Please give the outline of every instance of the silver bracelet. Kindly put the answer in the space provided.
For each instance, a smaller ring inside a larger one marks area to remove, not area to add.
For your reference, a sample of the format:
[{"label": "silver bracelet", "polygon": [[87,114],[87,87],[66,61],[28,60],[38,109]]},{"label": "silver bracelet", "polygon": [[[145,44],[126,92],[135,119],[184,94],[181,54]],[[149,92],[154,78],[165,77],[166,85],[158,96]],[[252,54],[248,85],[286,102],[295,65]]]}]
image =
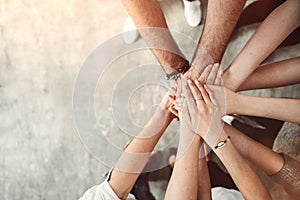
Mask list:
[{"label": "silver bracelet", "polygon": [[214,148],[216,149],[224,147],[228,141],[231,141],[229,140],[231,139],[229,135],[225,140],[218,143]]},{"label": "silver bracelet", "polygon": [[189,63],[188,65],[184,65],[184,66],[168,74],[167,72],[166,75],[167,80],[176,80],[180,78],[181,74],[183,74],[190,68]]}]

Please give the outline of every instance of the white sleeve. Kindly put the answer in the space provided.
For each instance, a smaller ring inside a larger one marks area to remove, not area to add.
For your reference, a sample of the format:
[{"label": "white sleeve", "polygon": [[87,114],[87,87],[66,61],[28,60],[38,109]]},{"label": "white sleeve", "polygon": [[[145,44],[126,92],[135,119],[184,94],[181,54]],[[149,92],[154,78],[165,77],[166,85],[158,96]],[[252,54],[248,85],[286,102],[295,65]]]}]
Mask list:
[{"label": "white sleeve", "polygon": [[85,192],[85,194],[78,200],[119,200],[118,196],[115,193],[112,189],[108,182],[106,181],[105,181],[99,185],[94,186]]},{"label": "white sleeve", "polygon": [[239,191],[233,189],[229,189],[221,187],[215,187],[211,189],[212,193],[212,200],[244,200],[243,196],[242,195]]}]

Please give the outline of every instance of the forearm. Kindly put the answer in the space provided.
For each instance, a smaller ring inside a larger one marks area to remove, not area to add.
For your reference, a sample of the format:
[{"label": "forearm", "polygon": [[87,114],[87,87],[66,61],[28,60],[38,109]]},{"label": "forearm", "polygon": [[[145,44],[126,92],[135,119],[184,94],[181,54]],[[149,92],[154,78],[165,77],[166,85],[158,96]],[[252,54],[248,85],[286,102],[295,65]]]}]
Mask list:
[{"label": "forearm", "polygon": [[165,199],[169,199],[173,200],[177,199],[181,200],[184,199],[195,200],[197,199],[198,181],[198,156],[201,140],[200,136],[194,134],[191,132],[186,134],[191,134],[194,136],[188,138],[190,144],[188,146],[186,138],[182,140],[182,136],[181,136],[178,149],[177,158],[174,167],[173,172],[166,191]]},{"label": "forearm", "polygon": [[288,0],[272,12],[262,23],[254,34],[250,39],[242,50],[239,54],[234,60],[230,67],[225,71],[224,76],[225,86],[235,91],[247,78],[256,68],[261,63],[273,52],[288,35],[300,25],[300,15],[299,8],[300,10],[299,1]]},{"label": "forearm", "polygon": [[234,28],[243,9],[246,0],[210,0],[209,2],[208,0],[207,16],[202,35],[200,39],[197,51],[192,62],[192,66],[196,67],[200,72],[211,62],[216,63],[220,62],[227,45],[229,39]]},{"label": "forearm", "polygon": [[[116,193],[120,198],[126,198],[143,168],[147,162],[155,146],[165,130],[170,123],[172,119],[168,113],[162,110],[158,109],[152,118],[138,135],[129,144],[121,156],[112,173],[109,182],[111,186]],[[125,179],[127,184],[123,184]]]},{"label": "forearm", "polygon": [[169,31],[165,18],[159,4],[156,0],[123,0],[124,5],[130,15],[138,28],[140,33],[145,41],[166,71],[168,73],[174,70],[182,67],[188,65],[188,61],[184,57],[173,38]]},{"label": "forearm", "polygon": [[268,175],[273,175],[277,173],[282,167],[284,163],[282,156],[256,141],[250,138],[246,135],[242,133],[238,130],[231,126],[225,123],[224,128],[224,132],[231,137],[231,141],[238,151],[244,158],[248,160],[255,166],[262,170]]},{"label": "forearm", "polygon": [[[259,178],[248,164],[236,149],[234,145],[229,140],[224,147],[216,149],[214,147],[213,150],[220,159],[225,166],[238,188],[245,198],[249,200],[253,199],[257,200],[259,199],[266,200],[271,198],[265,187]],[[220,138],[223,140],[227,138],[227,133],[223,132]]]},{"label": "forearm", "polygon": [[209,174],[206,158],[204,157],[205,158],[200,158],[198,164],[198,199],[201,200],[211,200],[211,186]]},{"label": "forearm", "polygon": [[271,63],[261,67],[257,68],[246,80],[238,89],[238,91],[257,89],[269,88],[280,87],[295,84],[300,83],[300,57],[295,58],[282,61]]},{"label": "forearm", "polygon": [[238,98],[233,102],[237,102],[235,106],[231,106],[228,110],[227,114],[233,114],[233,113],[237,114],[254,116],[258,116],[262,117],[271,118],[298,124],[300,123],[300,99],[274,98],[258,97],[239,94],[235,96]]}]

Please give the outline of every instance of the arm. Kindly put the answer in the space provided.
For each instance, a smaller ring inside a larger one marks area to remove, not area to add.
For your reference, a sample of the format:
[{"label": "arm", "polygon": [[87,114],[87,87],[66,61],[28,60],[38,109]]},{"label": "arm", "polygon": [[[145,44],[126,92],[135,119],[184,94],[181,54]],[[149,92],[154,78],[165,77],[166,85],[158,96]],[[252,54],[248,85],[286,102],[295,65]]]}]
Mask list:
[{"label": "arm", "polygon": [[[152,151],[165,130],[168,126],[174,117],[169,110],[171,103],[170,97],[168,93],[164,98],[159,108],[151,119],[138,135],[127,147],[113,170],[110,178],[109,183],[119,198],[124,199],[127,197],[140,173],[144,167]],[[125,180],[127,184],[123,184]]]},{"label": "arm", "polygon": [[[178,106],[179,110],[179,115],[181,123],[180,126],[180,137],[176,161],[174,167],[173,171],[166,193],[165,199],[197,199],[197,195],[201,199],[211,199],[209,174],[205,158],[199,158],[199,151],[202,140],[198,135],[194,135],[190,125],[191,121],[191,116],[187,109],[186,103],[184,102],[185,105]],[[186,96],[186,85],[184,82],[183,86],[183,92]]]},{"label": "arm", "polygon": [[[206,159],[205,157],[201,158],[200,158],[198,162],[198,199],[203,200],[210,200],[212,199],[211,194],[211,186],[209,172]],[[201,144],[203,144],[202,146],[203,148],[204,143]]]},{"label": "arm", "polygon": [[295,58],[282,61],[271,63],[264,66],[258,68],[248,77],[244,83],[239,86],[238,91],[250,90],[255,89],[259,89],[279,87],[295,84],[300,83],[300,57]]},{"label": "arm", "polygon": [[[254,116],[258,116],[262,117],[271,118],[298,124],[300,123],[300,99],[275,98],[271,98],[261,97],[250,96],[239,94],[229,94],[226,98],[226,103],[228,102],[226,110],[226,114],[233,114],[233,113],[237,114]],[[234,93],[231,90],[230,93]]]},{"label": "arm", "polygon": [[246,0],[209,0],[208,3],[207,13],[206,20],[202,34],[200,39],[199,44],[193,59],[191,67],[186,74],[185,77],[193,80],[198,79],[202,71],[208,64],[212,64],[221,61],[229,39],[243,9]]},{"label": "arm", "polygon": [[[252,199],[258,200],[259,199],[263,200],[271,199],[270,195],[263,184],[259,178],[246,161],[240,154],[235,147],[232,142],[228,141],[224,147],[217,149],[213,148],[213,150],[220,159],[228,171],[238,188],[245,198],[249,200]],[[226,139],[228,135],[223,131],[220,137],[220,142]]]},{"label": "arm", "polygon": [[[165,199],[195,199],[197,198],[203,200],[211,200],[211,188],[209,175],[207,163],[205,157],[199,159],[199,151],[200,145],[204,143],[201,141],[200,137],[195,137],[191,145],[184,153],[175,163],[173,172],[166,193]],[[179,146],[185,146],[183,145],[179,143]],[[185,134],[183,130],[184,135]]]},{"label": "arm", "polygon": [[264,60],[273,52],[288,35],[300,25],[300,1],[291,0],[287,0],[270,14],[263,22],[239,54],[234,60],[230,67],[225,71],[223,78],[224,78],[225,86],[235,91],[257,67]]},{"label": "arm", "polygon": [[263,145],[250,138],[233,127],[229,125],[225,124],[224,127],[224,131],[227,135],[231,136],[231,141],[236,148],[243,157],[248,160],[254,165],[262,170],[268,175],[273,175],[280,171],[281,168],[283,167],[284,161],[281,155],[275,152]]},{"label": "arm", "polygon": [[[180,141],[179,143],[177,156],[171,178],[168,185],[165,197],[166,200],[170,199],[173,200],[177,199],[179,200],[184,199],[197,200],[198,180],[198,157],[200,145],[201,138],[199,136],[195,136],[189,129],[181,130]],[[191,144],[187,148],[186,143],[186,138],[183,139],[184,135],[191,135],[189,139]]]},{"label": "arm", "polygon": [[123,0],[123,3],[130,16],[131,16],[140,33],[144,39],[167,73],[171,73],[175,69],[181,68],[189,65],[188,61],[184,57],[170,33],[164,16],[159,4],[156,0]]},{"label": "arm", "polygon": [[[217,118],[219,110],[216,102],[211,91],[207,87],[205,88],[199,84],[190,83],[190,87],[193,94],[193,99],[197,99],[202,95],[202,100],[196,101],[196,107],[190,102],[188,103],[189,111],[192,114],[194,109],[198,110],[198,116],[200,116],[198,121],[196,121],[195,132],[201,136],[213,150],[223,163],[233,179],[240,191],[246,199],[271,199],[270,195],[259,178],[248,164],[236,149],[234,145],[228,140],[222,148],[214,148],[220,141],[224,141],[227,137],[227,135],[223,130],[220,135],[212,128],[216,126],[220,126],[221,122],[220,118]],[[212,134],[218,136],[215,141],[207,140],[208,136]],[[203,127],[208,127],[208,132],[203,132]]]},{"label": "arm", "polygon": [[300,99],[280,98],[273,98],[250,96],[236,93],[231,90],[224,87],[210,85],[209,87],[212,92],[217,100],[219,105],[222,110],[222,114],[237,114],[255,116],[277,119],[279,120],[300,124]]}]

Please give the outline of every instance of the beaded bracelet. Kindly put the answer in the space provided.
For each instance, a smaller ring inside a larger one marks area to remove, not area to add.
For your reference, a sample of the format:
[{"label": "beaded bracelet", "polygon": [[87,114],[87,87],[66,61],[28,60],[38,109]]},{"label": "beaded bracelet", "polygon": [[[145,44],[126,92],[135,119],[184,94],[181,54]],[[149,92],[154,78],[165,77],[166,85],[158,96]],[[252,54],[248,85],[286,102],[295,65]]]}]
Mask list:
[{"label": "beaded bracelet", "polygon": [[229,140],[231,139],[229,135],[226,139],[226,140],[219,142],[214,148],[216,149],[224,147],[228,141],[231,141]]}]

